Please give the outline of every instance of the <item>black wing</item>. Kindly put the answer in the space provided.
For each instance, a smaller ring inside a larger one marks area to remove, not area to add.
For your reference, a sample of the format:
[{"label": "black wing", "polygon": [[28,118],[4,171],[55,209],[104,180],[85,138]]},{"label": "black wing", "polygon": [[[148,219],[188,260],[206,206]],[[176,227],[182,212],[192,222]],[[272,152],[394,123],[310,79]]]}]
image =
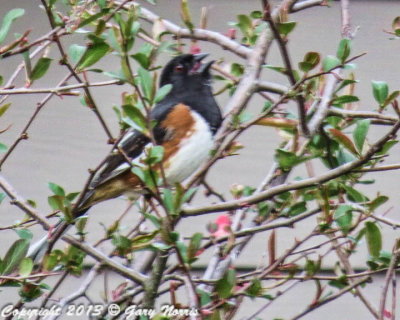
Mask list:
[{"label": "black wing", "polygon": [[[118,168],[127,163],[126,156],[132,160],[140,156],[145,146],[151,141],[149,137],[136,130],[128,130],[118,146],[123,150],[124,154],[121,154],[117,149],[109,156],[104,165],[90,185],[91,190],[123,173],[130,169],[129,167],[119,170]],[[168,113],[175,104],[174,102],[168,99],[166,99],[155,106],[151,111],[150,117],[157,122],[157,123],[153,130],[154,137],[157,144],[161,144],[166,137],[166,131],[159,125],[165,118]]]}]

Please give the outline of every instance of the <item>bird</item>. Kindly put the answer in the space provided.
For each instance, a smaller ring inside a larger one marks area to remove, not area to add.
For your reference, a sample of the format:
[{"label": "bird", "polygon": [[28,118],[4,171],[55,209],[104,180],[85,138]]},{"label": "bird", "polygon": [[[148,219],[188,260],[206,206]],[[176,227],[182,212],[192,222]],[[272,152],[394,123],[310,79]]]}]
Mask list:
[{"label": "bird", "polygon": [[[103,201],[125,195],[136,199],[147,192],[141,180],[132,170],[132,166],[139,164],[147,145],[151,145],[152,142],[163,147],[164,151],[162,160],[158,170],[163,170],[166,185],[172,186],[183,181],[195,172],[198,167],[208,159],[214,143],[214,138],[223,120],[221,112],[212,92],[210,68],[215,61],[205,63],[201,62],[209,54],[202,53],[198,54],[182,54],[175,57],[166,64],[161,73],[159,86],[172,85],[170,92],[150,110],[150,119],[156,124],[152,130],[153,139],[136,129],[129,129],[117,145],[114,151],[110,153],[84,193],[74,207],[72,212],[75,219],[83,215],[93,206]],[[31,246],[27,255],[37,260],[38,256],[48,249],[49,236],[46,236]],[[65,232],[69,224],[63,221],[57,224],[52,231],[52,243]],[[132,163],[127,163],[129,158]]]}]

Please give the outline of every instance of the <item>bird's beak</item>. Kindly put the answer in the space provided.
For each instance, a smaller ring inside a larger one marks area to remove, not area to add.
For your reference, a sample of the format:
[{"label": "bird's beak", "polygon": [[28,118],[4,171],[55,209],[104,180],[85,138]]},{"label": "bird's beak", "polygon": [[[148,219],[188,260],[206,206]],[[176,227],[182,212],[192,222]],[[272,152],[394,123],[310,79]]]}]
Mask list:
[{"label": "bird's beak", "polygon": [[196,62],[200,62],[206,57],[210,54],[206,53],[199,53],[201,54],[196,54],[194,55],[194,59]]},{"label": "bird's beak", "polygon": [[191,71],[192,75],[194,73],[200,73],[205,75],[208,73],[211,66],[215,61],[211,61],[207,63],[202,63],[200,62],[210,54],[204,53],[200,53],[202,54],[195,54],[194,57],[195,64],[192,70]]},{"label": "bird's beak", "polygon": [[215,61],[216,60],[213,60],[204,64],[201,64],[200,68],[198,69],[198,73],[203,73],[201,74],[205,75],[209,73],[209,70],[212,65]]}]

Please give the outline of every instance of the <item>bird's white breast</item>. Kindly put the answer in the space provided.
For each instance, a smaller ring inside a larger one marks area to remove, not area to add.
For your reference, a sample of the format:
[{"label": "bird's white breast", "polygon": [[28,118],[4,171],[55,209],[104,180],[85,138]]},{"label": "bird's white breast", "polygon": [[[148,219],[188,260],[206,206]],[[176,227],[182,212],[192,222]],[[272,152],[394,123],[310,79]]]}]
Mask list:
[{"label": "bird's white breast", "polygon": [[194,111],[192,109],[191,114],[194,120],[194,126],[193,130],[188,131],[187,136],[182,139],[178,151],[168,159],[168,163],[165,167],[165,173],[166,179],[169,184],[173,184],[177,182],[181,182],[195,172],[204,161],[208,158],[213,145],[213,136],[207,123],[204,118]]}]

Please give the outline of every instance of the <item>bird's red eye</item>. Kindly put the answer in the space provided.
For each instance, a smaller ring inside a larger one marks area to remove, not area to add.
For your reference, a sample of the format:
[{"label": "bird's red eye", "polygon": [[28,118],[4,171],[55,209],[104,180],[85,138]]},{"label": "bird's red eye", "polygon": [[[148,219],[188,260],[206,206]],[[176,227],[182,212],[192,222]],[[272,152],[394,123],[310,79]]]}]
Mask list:
[{"label": "bird's red eye", "polygon": [[180,65],[176,65],[175,67],[175,71],[180,72],[181,72],[185,69],[184,68],[183,66],[179,64]]}]

